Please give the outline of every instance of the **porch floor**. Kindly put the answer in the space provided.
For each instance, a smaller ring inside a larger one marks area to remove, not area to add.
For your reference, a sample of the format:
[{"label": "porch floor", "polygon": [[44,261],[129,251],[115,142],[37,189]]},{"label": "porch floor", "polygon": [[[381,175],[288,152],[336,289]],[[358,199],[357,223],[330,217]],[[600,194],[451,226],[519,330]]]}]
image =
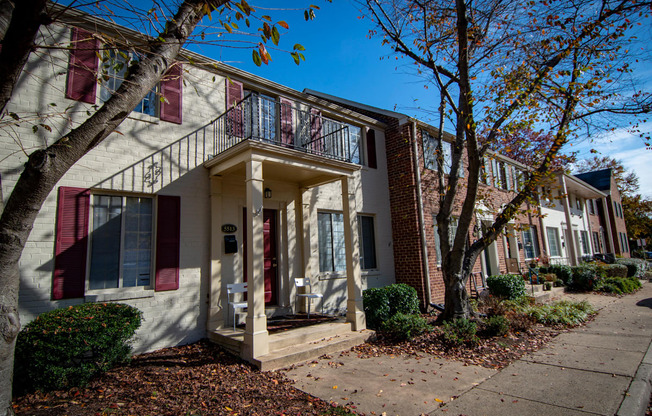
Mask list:
[{"label": "porch floor", "polygon": [[[375,334],[372,330],[351,331],[351,325],[342,318],[337,318],[326,322],[313,325],[299,327],[270,333],[268,338],[269,348],[268,354],[254,358],[251,362],[262,370],[268,371],[286,367],[324,355],[342,351],[363,343]],[[209,339],[235,355],[242,356],[242,350],[244,339],[244,331],[240,329],[233,330],[231,327],[209,331]]]}]

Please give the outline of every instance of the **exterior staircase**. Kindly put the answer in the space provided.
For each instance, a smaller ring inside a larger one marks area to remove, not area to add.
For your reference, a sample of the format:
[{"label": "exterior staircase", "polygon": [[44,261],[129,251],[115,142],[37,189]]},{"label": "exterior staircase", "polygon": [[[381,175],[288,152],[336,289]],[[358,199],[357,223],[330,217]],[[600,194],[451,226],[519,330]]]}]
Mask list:
[{"label": "exterior staircase", "polygon": [[[269,354],[254,358],[251,362],[262,370],[267,371],[275,370],[313,359],[325,354],[334,354],[365,342],[376,333],[370,330],[352,331],[350,323],[342,322],[334,322],[314,325],[290,330],[269,335]],[[241,330],[224,329],[222,330],[209,332],[209,339],[235,355],[241,356],[244,334]]]},{"label": "exterior staircase", "polygon": [[543,284],[537,284],[533,285],[529,284],[526,284],[526,295],[534,297],[536,303],[547,303],[551,301],[560,299],[564,293],[564,287],[552,287],[550,291],[543,291]]}]

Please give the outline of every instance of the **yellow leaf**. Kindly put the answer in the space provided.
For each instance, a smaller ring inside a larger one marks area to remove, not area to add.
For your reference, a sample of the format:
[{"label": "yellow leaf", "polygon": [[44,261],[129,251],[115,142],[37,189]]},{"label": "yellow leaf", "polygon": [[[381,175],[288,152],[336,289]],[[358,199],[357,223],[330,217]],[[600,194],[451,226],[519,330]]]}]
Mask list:
[{"label": "yellow leaf", "polygon": [[225,405],[225,409],[228,411],[232,411],[232,409],[230,407],[226,406]]},{"label": "yellow leaf", "polygon": [[443,403],[443,400],[436,398],[435,397],[435,401],[441,403]]},{"label": "yellow leaf", "polygon": [[335,385],[331,388],[336,389],[339,387],[336,385]]}]

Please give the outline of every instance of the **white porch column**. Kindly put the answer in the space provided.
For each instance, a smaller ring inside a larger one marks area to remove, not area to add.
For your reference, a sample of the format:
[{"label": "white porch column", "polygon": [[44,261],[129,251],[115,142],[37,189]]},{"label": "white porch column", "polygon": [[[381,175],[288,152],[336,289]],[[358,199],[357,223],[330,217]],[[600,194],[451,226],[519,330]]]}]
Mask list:
[{"label": "white porch column", "polygon": [[209,284],[209,307],[207,325],[207,330],[209,331],[224,327],[224,308],[220,305],[226,305],[226,297],[222,302],[222,274],[221,272],[223,247],[223,235],[221,231],[222,217],[222,178],[213,175],[210,179],[210,199],[211,221],[210,275]]},{"label": "white porch column", "polygon": [[[291,302],[297,301],[296,292],[298,290],[294,284],[294,278],[301,278],[310,277],[312,282],[311,269],[311,264],[310,219],[310,204],[304,201],[304,196],[307,191],[307,188],[299,188],[295,198],[295,220],[297,241],[296,246],[298,251],[298,255],[301,263],[300,275],[291,276],[293,290],[292,295],[294,298]],[[305,309],[305,298],[302,298],[303,302],[295,304],[293,309],[295,313],[307,310]]]},{"label": "white porch column", "polygon": [[567,227],[566,228],[566,247],[568,251],[570,259],[570,265],[575,267],[578,263],[578,258],[573,230],[572,226],[570,202],[569,203],[570,196],[568,193],[565,178],[563,174],[560,177],[561,187],[561,191],[564,196],[562,201],[564,210]]},{"label": "white porch column", "polygon": [[246,320],[246,327],[244,337],[244,345],[243,354],[245,359],[254,358],[268,353],[268,336],[264,303],[263,220],[263,177],[262,162],[257,160],[248,160],[246,164],[246,210],[247,232],[247,254],[248,310]]},{"label": "white porch column", "polygon": [[366,328],[366,323],[363,306],[361,274],[359,255],[357,217],[355,191],[353,184],[353,178],[344,175],[341,179],[343,214],[346,259],[347,281],[347,322],[350,322],[353,330],[358,331]]}]

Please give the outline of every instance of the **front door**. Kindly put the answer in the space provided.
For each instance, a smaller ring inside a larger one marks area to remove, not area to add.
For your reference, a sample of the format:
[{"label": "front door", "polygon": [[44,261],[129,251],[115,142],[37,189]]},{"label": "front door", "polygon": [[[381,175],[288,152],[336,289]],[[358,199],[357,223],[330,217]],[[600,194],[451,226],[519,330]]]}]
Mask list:
[{"label": "front door", "polygon": [[264,271],[265,293],[265,304],[277,305],[277,266],[276,227],[276,210],[268,209],[264,209],[263,216],[264,223],[263,227],[264,249]]},{"label": "front door", "polygon": [[[263,209],[263,220],[264,264],[264,274],[265,306],[278,305],[277,293],[278,291],[277,278],[277,214],[276,210],[270,209]],[[248,225],[246,222],[246,209],[245,207],[243,219],[243,239],[244,281],[247,282],[247,231]]]}]

